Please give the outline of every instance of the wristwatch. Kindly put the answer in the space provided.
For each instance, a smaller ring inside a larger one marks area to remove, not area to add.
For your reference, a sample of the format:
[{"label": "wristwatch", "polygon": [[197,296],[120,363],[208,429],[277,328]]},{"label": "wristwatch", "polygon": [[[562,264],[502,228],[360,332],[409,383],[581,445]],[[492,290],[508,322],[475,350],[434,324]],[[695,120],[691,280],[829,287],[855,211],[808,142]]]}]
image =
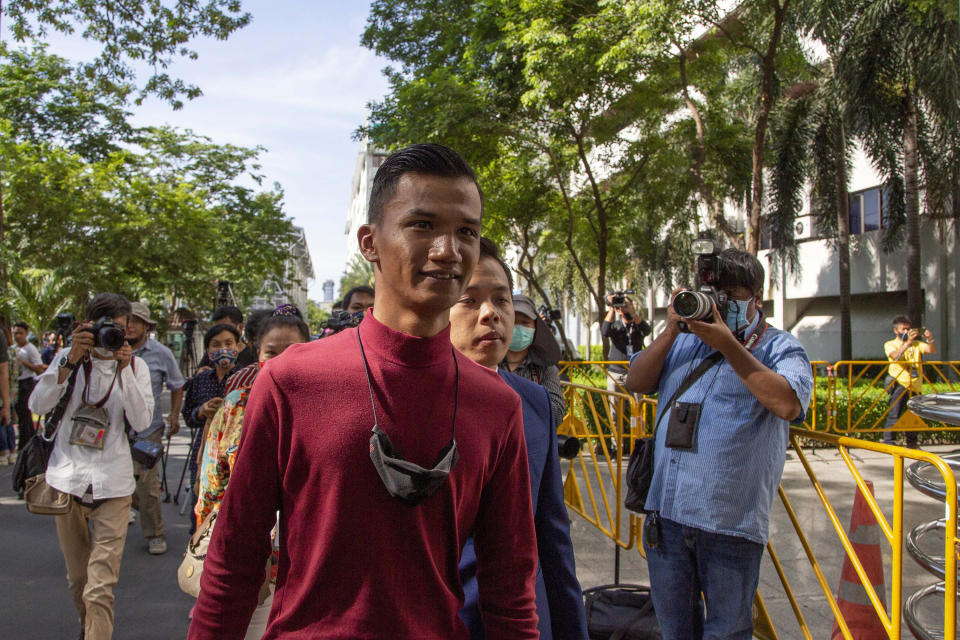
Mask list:
[{"label": "wristwatch", "polygon": [[58,363],[60,368],[65,368],[72,371],[72,370],[76,369],[79,363],[73,363],[69,361],[67,355],[63,355],[60,359]]}]

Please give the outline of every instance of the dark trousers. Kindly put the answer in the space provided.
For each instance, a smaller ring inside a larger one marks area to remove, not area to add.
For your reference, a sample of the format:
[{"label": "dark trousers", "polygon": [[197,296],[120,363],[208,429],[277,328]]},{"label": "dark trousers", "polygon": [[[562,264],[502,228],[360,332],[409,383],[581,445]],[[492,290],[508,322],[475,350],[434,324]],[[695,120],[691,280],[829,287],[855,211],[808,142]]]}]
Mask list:
[{"label": "dark trousers", "polygon": [[664,640],[750,640],[753,636],[752,604],[758,586],[760,563],[765,546],[745,538],[709,532],[661,518],[660,542],[654,547],[650,547],[648,537],[644,537],[643,542],[646,553],[653,604]]},{"label": "dark trousers", "polygon": [[32,437],[35,429],[31,412],[28,405],[29,398],[36,384],[36,379],[32,378],[18,379],[17,396],[17,400],[14,408],[16,413],[18,425],[18,441],[17,450],[20,451]]},{"label": "dark trousers", "polygon": [[[902,415],[906,407],[907,400],[909,399],[909,393],[907,389],[898,384],[894,378],[888,376],[885,381],[887,390],[889,397],[889,411],[886,418],[885,426],[888,430],[884,431],[883,441],[887,444],[895,444],[896,440],[896,432],[890,430]],[[905,431],[905,438],[907,445],[916,444],[918,439],[917,432],[913,431]]]}]

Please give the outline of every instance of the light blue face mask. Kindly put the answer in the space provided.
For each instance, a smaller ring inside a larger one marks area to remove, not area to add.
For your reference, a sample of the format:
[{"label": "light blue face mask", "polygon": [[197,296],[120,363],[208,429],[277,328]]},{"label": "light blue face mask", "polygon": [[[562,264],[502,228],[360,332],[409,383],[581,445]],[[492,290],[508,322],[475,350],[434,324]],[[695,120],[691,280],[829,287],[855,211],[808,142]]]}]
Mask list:
[{"label": "light blue face mask", "polygon": [[747,327],[749,323],[747,316],[747,311],[750,300],[738,300],[730,298],[727,306],[725,322],[732,332],[735,333]]},{"label": "light blue face mask", "polygon": [[511,342],[509,346],[509,351],[521,351],[529,347],[533,341],[535,333],[535,329],[519,325],[515,325]]}]

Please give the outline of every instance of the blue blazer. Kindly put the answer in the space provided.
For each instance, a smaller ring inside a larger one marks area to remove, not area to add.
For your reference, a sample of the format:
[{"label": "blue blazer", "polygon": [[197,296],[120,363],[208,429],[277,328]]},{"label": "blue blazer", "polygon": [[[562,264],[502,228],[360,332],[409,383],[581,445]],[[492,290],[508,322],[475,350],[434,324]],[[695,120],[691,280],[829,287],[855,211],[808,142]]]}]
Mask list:
[{"label": "blue blazer", "polygon": [[[544,387],[512,373],[499,371],[500,376],[521,397],[539,560],[536,582],[536,605],[541,639],[566,639],[585,640],[588,636],[580,584],[577,579],[567,511],[565,507],[556,433],[553,424],[549,395]],[[459,566],[465,602],[459,614],[468,628],[472,640],[484,640],[485,634],[479,604],[478,586],[476,579],[476,556],[472,536],[464,546]]]}]

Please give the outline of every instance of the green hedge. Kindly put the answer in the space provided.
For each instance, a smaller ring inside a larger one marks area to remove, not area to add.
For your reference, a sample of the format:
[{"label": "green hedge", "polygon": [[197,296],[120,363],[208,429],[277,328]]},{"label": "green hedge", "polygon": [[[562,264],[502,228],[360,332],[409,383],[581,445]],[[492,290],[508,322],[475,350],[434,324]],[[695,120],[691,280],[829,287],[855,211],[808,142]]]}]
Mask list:
[{"label": "green hedge", "polygon": [[[842,432],[842,427],[846,424],[848,407],[851,396],[855,398],[852,421],[856,423],[860,416],[864,416],[859,423],[859,428],[878,428],[883,426],[888,405],[888,395],[882,385],[882,380],[875,387],[867,383],[856,384],[850,394],[843,378],[837,380],[836,403],[838,432]],[[606,376],[600,366],[588,366],[570,370],[568,374],[571,382],[582,385],[606,388]],[[829,396],[828,379],[818,378],[815,385],[817,431],[826,431],[828,423]],[[960,431],[942,430],[944,426],[940,423],[929,423],[932,429],[920,431],[919,440],[921,444],[945,444],[960,443]],[[588,408],[578,416],[592,433],[608,433],[607,424],[596,424]],[[947,392],[954,390],[948,383],[924,384],[924,393]],[[876,441],[882,440],[882,432],[855,432],[849,434],[862,439]],[[585,395],[589,393],[581,389],[566,392]],[[585,396],[583,405],[589,408],[589,401]],[[594,396],[595,402],[599,402],[599,396]]]}]

